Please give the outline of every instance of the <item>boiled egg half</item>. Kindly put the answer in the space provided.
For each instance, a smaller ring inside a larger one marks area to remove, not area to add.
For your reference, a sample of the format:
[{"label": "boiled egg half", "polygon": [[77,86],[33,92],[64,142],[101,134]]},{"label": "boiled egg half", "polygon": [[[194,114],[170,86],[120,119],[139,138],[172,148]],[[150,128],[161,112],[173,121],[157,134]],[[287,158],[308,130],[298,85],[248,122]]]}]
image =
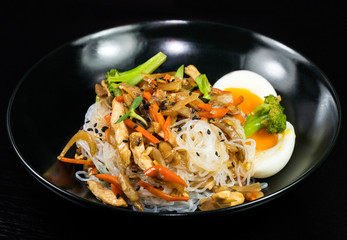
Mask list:
[{"label": "boiled egg half", "polygon": [[[287,121],[286,124],[286,130],[282,133],[274,134],[270,134],[264,129],[257,132],[248,138],[254,139],[256,143],[256,152],[254,158],[251,160],[253,164],[253,176],[257,178],[266,178],[274,175],[284,168],[290,159],[294,149],[295,141],[295,133],[293,125]],[[241,122],[245,121],[244,116],[251,113],[255,107],[263,103],[265,96],[271,95],[278,96],[272,85],[263,77],[256,73],[246,70],[238,70],[225,75],[216,82],[212,87],[232,92],[233,96],[233,100],[243,95],[243,102],[238,106],[244,114],[236,116]]]}]

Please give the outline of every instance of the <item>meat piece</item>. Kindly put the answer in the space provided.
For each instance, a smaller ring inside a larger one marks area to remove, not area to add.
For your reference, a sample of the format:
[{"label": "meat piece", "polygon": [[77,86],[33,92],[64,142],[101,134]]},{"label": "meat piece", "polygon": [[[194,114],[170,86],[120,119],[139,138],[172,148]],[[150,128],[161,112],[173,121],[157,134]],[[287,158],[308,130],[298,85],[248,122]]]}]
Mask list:
[{"label": "meat piece", "polygon": [[126,207],[128,206],[125,200],[120,196],[116,197],[112,191],[104,186],[100,183],[93,180],[89,180],[88,182],[87,180],[88,187],[93,194],[99,199],[106,204],[118,207]]},{"label": "meat piece", "polygon": [[140,201],[139,201],[140,199],[136,191],[130,181],[128,177],[123,173],[121,173],[118,177],[119,182],[124,193],[134,205],[136,207],[141,211],[143,212],[144,210],[142,205]]},{"label": "meat piece", "polygon": [[145,170],[153,166],[154,166],[152,159],[146,154],[144,145],[142,133],[138,132],[133,132],[130,136],[129,138],[130,142],[130,148],[133,154],[134,160],[137,165],[143,170]]},{"label": "meat piece", "polygon": [[115,98],[112,102],[112,107],[111,126],[114,132],[114,138],[116,142],[116,146],[118,151],[119,151],[121,159],[118,162],[119,167],[120,167],[124,170],[130,163],[131,152],[129,148],[128,141],[129,132],[124,122],[123,121],[117,124],[114,123],[121,117],[119,116],[121,116],[125,114],[125,108],[122,103],[118,102]]}]

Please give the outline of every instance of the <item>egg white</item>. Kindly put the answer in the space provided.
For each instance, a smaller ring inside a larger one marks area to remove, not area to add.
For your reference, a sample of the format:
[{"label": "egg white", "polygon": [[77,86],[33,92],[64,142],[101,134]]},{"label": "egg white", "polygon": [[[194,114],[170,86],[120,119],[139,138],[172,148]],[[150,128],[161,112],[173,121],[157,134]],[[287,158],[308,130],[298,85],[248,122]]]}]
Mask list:
[{"label": "egg white", "polygon": [[[286,130],[282,133],[278,135],[278,143],[274,147],[261,151],[257,151],[254,158],[251,160],[253,164],[253,176],[257,178],[266,178],[274,175],[284,168],[290,159],[294,149],[295,141],[295,134],[294,127],[287,120],[286,125]],[[246,70],[237,70],[239,71],[234,71],[225,75],[216,82],[212,87],[224,90],[227,88],[241,88],[249,90],[260,97],[264,100],[264,97],[271,94],[277,96],[276,92],[272,85],[263,77],[256,73]]]},{"label": "egg white", "polygon": [[212,87],[224,90],[227,88],[240,88],[247,89],[253,93],[260,97],[264,100],[264,97],[271,94],[277,96],[276,92],[272,85],[262,76],[254,72],[246,70],[238,70],[229,73],[220,78]]}]

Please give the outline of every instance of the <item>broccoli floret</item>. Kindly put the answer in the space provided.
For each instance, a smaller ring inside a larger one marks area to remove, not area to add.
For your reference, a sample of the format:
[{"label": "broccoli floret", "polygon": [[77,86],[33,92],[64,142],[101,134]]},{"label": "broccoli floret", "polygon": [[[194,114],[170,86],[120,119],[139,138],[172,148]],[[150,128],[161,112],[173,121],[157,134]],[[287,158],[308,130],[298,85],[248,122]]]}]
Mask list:
[{"label": "broccoli floret", "polygon": [[265,97],[264,103],[256,107],[253,111],[247,118],[244,125],[244,130],[246,138],[249,138],[253,134],[259,130],[265,128],[270,133],[279,133],[283,132],[286,128],[286,116],[283,112],[284,108],[280,104],[280,99],[273,95],[268,95],[270,96]]},{"label": "broccoli floret", "polygon": [[123,72],[119,72],[115,69],[111,69],[106,75],[106,83],[108,84],[108,88],[111,94],[116,97],[122,95],[121,91],[118,87],[118,85],[122,82],[126,82],[130,84],[135,86],[136,85],[143,79],[143,76],[139,74],[142,73],[151,73],[155,70],[165,61],[167,56],[161,52],[159,52],[154,56],[144,63],[130,70]]}]

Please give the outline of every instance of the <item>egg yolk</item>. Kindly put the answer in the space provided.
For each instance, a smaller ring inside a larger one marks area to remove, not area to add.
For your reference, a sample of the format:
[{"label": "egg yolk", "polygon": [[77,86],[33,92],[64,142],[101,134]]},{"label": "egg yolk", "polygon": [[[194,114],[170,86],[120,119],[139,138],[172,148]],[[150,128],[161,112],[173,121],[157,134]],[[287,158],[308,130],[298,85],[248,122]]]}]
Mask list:
[{"label": "egg yolk", "polygon": [[261,129],[253,134],[250,138],[255,140],[256,142],[256,149],[257,151],[261,151],[274,147],[278,142],[278,137],[276,133],[271,134],[266,131],[268,130],[264,129]]},{"label": "egg yolk", "polygon": [[[225,91],[229,91],[232,92],[233,96],[233,100],[237,99],[239,96],[243,96],[243,102],[240,104],[238,106],[243,113],[247,115],[249,115],[254,109],[256,107],[261,104],[263,104],[263,100],[258,96],[247,89],[237,88],[226,88]],[[277,134],[271,134],[266,131],[266,129],[262,129],[253,134],[250,138],[255,140],[256,142],[256,150],[259,151],[265,150],[273,147],[277,144],[278,140],[278,138]],[[246,121],[245,120],[241,115],[234,116],[242,122]]]},{"label": "egg yolk", "polygon": [[[234,102],[238,97],[243,96],[243,102],[240,104],[238,106],[243,113],[247,115],[248,115],[252,112],[255,107],[263,103],[263,100],[258,96],[247,89],[239,88],[226,88],[225,91],[230,91],[232,94]],[[243,115],[236,115],[235,117],[241,121],[242,123],[246,120],[241,116]]]}]

